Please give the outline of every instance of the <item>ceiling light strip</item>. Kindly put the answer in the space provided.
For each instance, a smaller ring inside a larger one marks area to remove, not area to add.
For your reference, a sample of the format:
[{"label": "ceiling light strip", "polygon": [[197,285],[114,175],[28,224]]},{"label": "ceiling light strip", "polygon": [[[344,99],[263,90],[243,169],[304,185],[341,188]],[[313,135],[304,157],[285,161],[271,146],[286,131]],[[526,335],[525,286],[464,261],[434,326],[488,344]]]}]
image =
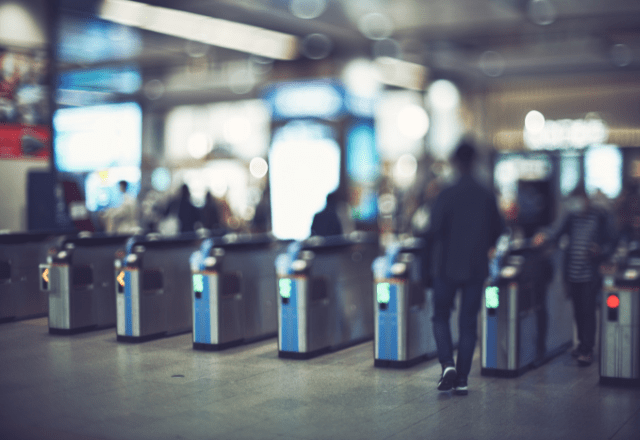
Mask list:
[{"label": "ceiling light strip", "polygon": [[105,0],[98,15],[103,19],[125,25],[225,48],[258,55],[274,59],[289,60],[297,58],[298,54],[298,40],[295,36],[258,27],[178,10],[154,6],[127,0]]}]

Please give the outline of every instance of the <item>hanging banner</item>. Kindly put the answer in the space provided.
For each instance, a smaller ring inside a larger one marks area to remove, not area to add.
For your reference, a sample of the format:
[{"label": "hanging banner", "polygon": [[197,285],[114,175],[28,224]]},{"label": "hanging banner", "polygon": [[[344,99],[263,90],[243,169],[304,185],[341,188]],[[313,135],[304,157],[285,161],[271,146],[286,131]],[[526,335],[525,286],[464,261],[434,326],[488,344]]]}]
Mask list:
[{"label": "hanging banner", "polygon": [[51,154],[51,131],[49,127],[50,111],[49,107],[48,60],[45,50],[19,49],[0,47],[0,159],[20,159],[24,158],[39,159],[48,159]]},{"label": "hanging banner", "polygon": [[7,159],[33,159],[48,160],[51,154],[51,137],[49,128],[45,126],[28,126],[16,124],[6,124],[0,123],[0,160]]}]

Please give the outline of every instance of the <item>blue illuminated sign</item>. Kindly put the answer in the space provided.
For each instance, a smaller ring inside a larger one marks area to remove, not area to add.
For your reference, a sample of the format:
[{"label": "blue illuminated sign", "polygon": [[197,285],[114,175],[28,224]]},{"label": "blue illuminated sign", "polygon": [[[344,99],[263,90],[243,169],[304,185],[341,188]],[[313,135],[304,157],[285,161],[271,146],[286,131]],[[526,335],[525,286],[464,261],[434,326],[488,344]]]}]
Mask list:
[{"label": "blue illuminated sign", "polygon": [[265,93],[264,98],[271,106],[273,120],[308,118],[318,118],[330,120],[338,118],[345,113],[344,97],[345,93],[343,87],[335,81],[325,80],[316,80],[278,84]]},{"label": "blue illuminated sign", "polygon": [[351,127],[347,135],[347,171],[351,179],[358,182],[374,182],[377,178],[379,174],[380,164],[380,159],[376,147],[373,120],[368,123],[358,123]]}]

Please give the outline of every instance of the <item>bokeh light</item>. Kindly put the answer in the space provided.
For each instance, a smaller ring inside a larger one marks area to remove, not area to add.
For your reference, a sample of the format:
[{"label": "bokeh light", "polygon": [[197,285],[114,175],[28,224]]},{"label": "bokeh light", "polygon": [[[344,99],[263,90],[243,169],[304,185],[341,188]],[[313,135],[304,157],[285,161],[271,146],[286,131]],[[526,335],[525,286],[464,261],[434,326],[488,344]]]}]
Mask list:
[{"label": "bokeh light", "polygon": [[378,12],[371,12],[361,17],[358,22],[358,29],[368,38],[374,40],[382,40],[390,37],[393,33],[393,22],[385,15]]},{"label": "bokeh light", "polygon": [[254,157],[250,162],[249,168],[251,175],[257,178],[261,178],[265,176],[268,171],[268,165],[265,159],[258,157]]},{"label": "bokeh light", "polygon": [[319,17],[325,11],[326,7],[326,0],[291,0],[289,4],[289,8],[292,14],[299,18],[306,19],[313,19]]},{"label": "bokeh light", "polygon": [[503,57],[500,53],[493,51],[485,51],[481,56],[479,60],[479,66],[484,74],[490,77],[497,77],[501,76],[504,72],[505,68],[505,62]]},{"label": "bokeh light", "polygon": [[397,117],[398,126],[401,133],[405,136],[411,139],[419,139],[425,136],[429,127],[429,119],[425,110],[418,105],[412,104],[413,105],[408,105],[401,109]]},{"label": "bokeh light", "polygon": [[301,43],[301,52],[308,58],[315,60],[326,58],[330,54],[333,47],[333,44],[330,38],[323,34],[315,33],[306,36]]},{"label": "bokeh light", "polygon": [[376,64],[364,59],[356,59],[347,64],[344,69],[342,74],[343,80],[350,93],[363,97],[373,97],[381,91],[382,87],[379,71]]},{"label": "bokeh light", "polygon": [[163,167],[159,167],[154,170],[151,175],[151,182],[152,186],[156,191],[163,192],[169,189],[171,182],[171,173],[168,169]]},{"label": "bokeh light", "polygon": [[187,144],[187,149],[190,156],[196,159],[200,159],[204,157],[211,151],[212,147],[208,137],[205,133],[201,132],[194,132],[189,138]]},{"label": "bokeh light", "polygon": [[557,15],[556,8],[550,0],[530,0],[527,7],[527,13],[532,22],[544,26],[552,24],[556,19]]},{"label": "bokeh light", "polygon": [[460,99],[460,95],[456,86],[449,80],[435,80],[429,87],[427,97],[429,106],[433,108],[446,109],[451,109],[458,106]]},{"label": "bokeh light", "polygon": [[533,110],[528,112],[525,118],[525,129],[532,133],[537,133],[541,132],[544,128],[545,124],[545,119],[543,115],[539,111]]},{"label": "bokeh light", "polygon": [[615,44],[611,49],[610,53],[612,61],[616,66],[620,67],[624,67],[630,64],[632,60],[632,52],[628,45],[624,44]]},{"label": "bokeh light", "polygon": [[156,100],[160,98],[164,95],[165,91],[165,87],[162,81],[158,79],[151,79],[144,84],[143,90],[146,97],[150,100]]}]

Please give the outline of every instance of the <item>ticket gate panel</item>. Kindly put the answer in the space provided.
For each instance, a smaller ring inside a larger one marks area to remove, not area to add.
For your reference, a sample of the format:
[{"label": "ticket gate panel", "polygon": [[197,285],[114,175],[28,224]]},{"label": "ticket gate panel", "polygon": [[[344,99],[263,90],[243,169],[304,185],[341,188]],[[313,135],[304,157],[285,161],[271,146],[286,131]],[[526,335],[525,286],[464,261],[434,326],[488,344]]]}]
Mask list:
[{"label": "ticket gate panel", "polygon": [[305,359],[329,350],[330,346],[330,329],[332,325],[328,308],[328,302],[326,298],[311,298],[310,280],[304,276],[295,276],[279,278],[280,301],[278,303],[279,331],[278,335],[280,357],[285,357]]},{"label": "ticket gate panel", "polygon": [[636,287],[630,287],[617,286],[604,289],[601,318],[600,384],[640,385],[640,289]]},{"label": "ticket gate panel", "polygon": [[201,249],[192,255],[193,284],[194,348],[206,350],[220,350],[236,345],[276,336],[278,327],[277,302],[277,282],[273,262],[283,243],[276,241],[269,235],[230,235],[206,240],[201,244]]},{"label": "ticket gate panel", "polygon": [[49,297],[49,332],[53,334],[68,334],[96,326],[92,311],[92,299],[93,283],[86,283],[86,273],[91,273],[93,269],[89,266],[77,266],[66,264],[40,265],[47,269],[50,282]]},{"label": "ticket gate panel", "polygon": [[[375,332],[374,339],[374,366],[379,367],[406,368],[437,356],[437,348],[433,331],[433,289],[426,289],[425,294],[417,301],[411,296],[416,294],[415,290],[423,286],[412,286],[413,291],[411,295],[405,279],[396,280],[378,280],[374,288],[376,299],[374,307]],[[459,333],[458,322],[459,300],[457,297],[450,318],[451,334],[454,347],[457,346]],[[381,297],[386,297],[387,284],[389,303],[380,304]]]},{"label": "ticket gate panel", "polygon": [[69,265],[54,265],[44,264],[39,266],[43,272],[43,277],[46,272],[48,278],[49,300],[49,327],[64,329],[70,328],[69,273]]},{"label": "ticket gate panel", "polygon": [[4,322],[47,315],[48,309],[48,295],[43,293],[39,287],[39,264],[45,261],[49,247],[54,244],[56,236],[43,233],[12,233],[10,234],[0,234],[0,322]]},{"label": "ticket gate panel", "polygon": [[218,332],[218,325],[214,317],[218,315],[218,274],[214,272],[212,273],[197,273],[193,274],[193,289],[194,293],[193,310],[194,323],[193,332],[193,336],[194,344],[218,344],[220,340]]},{"label": "ticket gate panel", "polygon": [[[564,277],[560,268],[564,267],[563,260],[563,254],[558,252],[549,259],[556,269],[554,276],[548,287],[546,296],[543,306],[537,311],[543,319],[538,319],[539,327],[538,331],[542,332],[543,345],[539,349],[546,354],[546,358],[550,358],[565,351],[572,346],[574,333],[573,307],[570,299],[565,293]],[[536,361],[537,365],[541,361]]]},{"label": "ticket gate panel", "polygon": [[147,276],[146,287],[144,278],[141,286],[148,288],[143,291],[145,297],[145,307],[141,309],[141,318],[144,326],[149,326],[148,334],[154,332],[156,327],[160,329],[164,326],[167,334],[171,334],[192,331],[191,270],[189,264],[189,258],[193,252],[193,248],[182,248],[180,249],[161,249],[145,255],[145,270],[142,274]]},{"label": "ticket gate panel", "polygon": [[117,282],[122,286],[118,288],[117,297],[117,335],[133,337],[137,337],[141,336],[140,321],[140,311],[139,290],[137,286],[139,286],[139,270],[124,268],[117,276]]},{"label": "ticket gate panel", "polygon": [[225,339],[234,337],[239,340],[251,341],[256,339],[275,336],[277,331],[276,288],[275,272],[273,265],[276,243],[269,243],[268,245],[252,246],[232,246],[224,247],[225,251],[222,264],[224,271],[220,280],[221,286],[220,307],[224,305],[225,313],[221,308],[221,318],[226,321],[226,328],[229,332]]},{"label": "ticket gate panel", "polygon": [[[547,285],[537,285],[535,266],[522,268],[526,264],[539,264],[541,258],[530,250],[525,254],[529,260],[519,255],[504,268],[498,282],[488,285],[485,290],[482,309],[482,362],[481,375],[493,376],[516,377],[528,369],[538,366],[566,350],[572,345],[573,335],[573,315],[570,301],[564,293],[561,271],[556,270],[554,276]],[[562,267],[561,256],[558,252],[550,260],[553,267]]]},{"label": "ticket gate panel", "polygon": [[377,342],[375,345],[376,359],[394,361],[405,361],[407,353],[406,346],[406,334],[403,330],[405,326],[406,293],[404,283],[400,282],[395,282],[391,281],[386,281],[378,282],[375,290],[377,294],[377,302],[375,306],[379,309],[375,312],[375,330],[374,335]]},{"label": "ticket gate panel", "polygon": [[[330,351],[336,350],[371,339],[374,335],[371,290],[373,278],[370,268],[371,263],[378,253],[378,243],[362,233],[347,237],[330,237],[326,239],[315,237],[305,242],[299,243],[300,259],[290,253],[279,255],[276,262],[280,295],[278,303],[279,357],[305,359]],[[289,252],[296,249],[290,247]],[[281,266],[278,261],[284,262]]]},{"label": "ticket gate panel", "polygon": [[278,303],[278,314],[279,328],[278,339],[279,351],[294,352],[307,352],[306,335],[306,288],[307,282],[306,278],[300,277],[295,278],[291,277],[279,278],[278,282],[281,299]]},{"label": "ticket gate panel", "polygon": [[[372,268],[375,278],[373,291],[374,301],[374,367],[405,368],[437,356],[437,348],[433,331],[433,289],[425,287],[424,282],[426,268],[423,263],[427,250],[423,241],[412,236],[389,246],[384,255],[375,259]],[[452,340],[454,347],[458,345],[459,325],[459,306],[460,298],[457,294],[450,316],[450,327]]]},{"label": "ticket gate panel", "polygon": [[[422,303],[414,304],[410,304],[408,309],[407,342],[407,360],[423,360],[430,359],[437,356],[437,349],[433,332],[432,320],[433,314],[432,303],[433,305],[433,290],[428,289]],[[456,307],[451,316],[451,321],[452,340],[455,346],[457,346],[458,338],[458,313],[459,307]]]},{"label": "ticket gate panel", "polygon": [[192,301],[192,276],[189,260],[197,245],[197,239],[148,239],[136,240],[128,245],[130,252],[123,260],[124,266],[116,277],[123,279],[124,285],[119,288],[117,336],[118,341],[141,342],[165,336],[192,331],[193,306]]},{"label": "ticket gate panel", "polygon": [[[116,326],[116,281],[113,275],[113,269],[116,252],[126,239],[126,236],[90,236],[66,238],[58,249],[50,256],[51,264],[40,266],[40,274],[41,290],[48,292],[50,297],[49,318],[49,332],[53,334],[72,334],[95,329]],[[50,283],[44,279],[45,271]]]},{"label": "ticket gate panel", "polygon": [[[520,374],[519,367],[519,358],[522,337],[526,338],[530,337],[531,329],[519,319],[518,306],[518,287],[516,283],[512,283],[505,286],[489,286],[485,291],[482,317],[483,323],[482,366],[482,375],[498,375],[514,377]],[[497,297],[496,303],[491,302]]]}]

